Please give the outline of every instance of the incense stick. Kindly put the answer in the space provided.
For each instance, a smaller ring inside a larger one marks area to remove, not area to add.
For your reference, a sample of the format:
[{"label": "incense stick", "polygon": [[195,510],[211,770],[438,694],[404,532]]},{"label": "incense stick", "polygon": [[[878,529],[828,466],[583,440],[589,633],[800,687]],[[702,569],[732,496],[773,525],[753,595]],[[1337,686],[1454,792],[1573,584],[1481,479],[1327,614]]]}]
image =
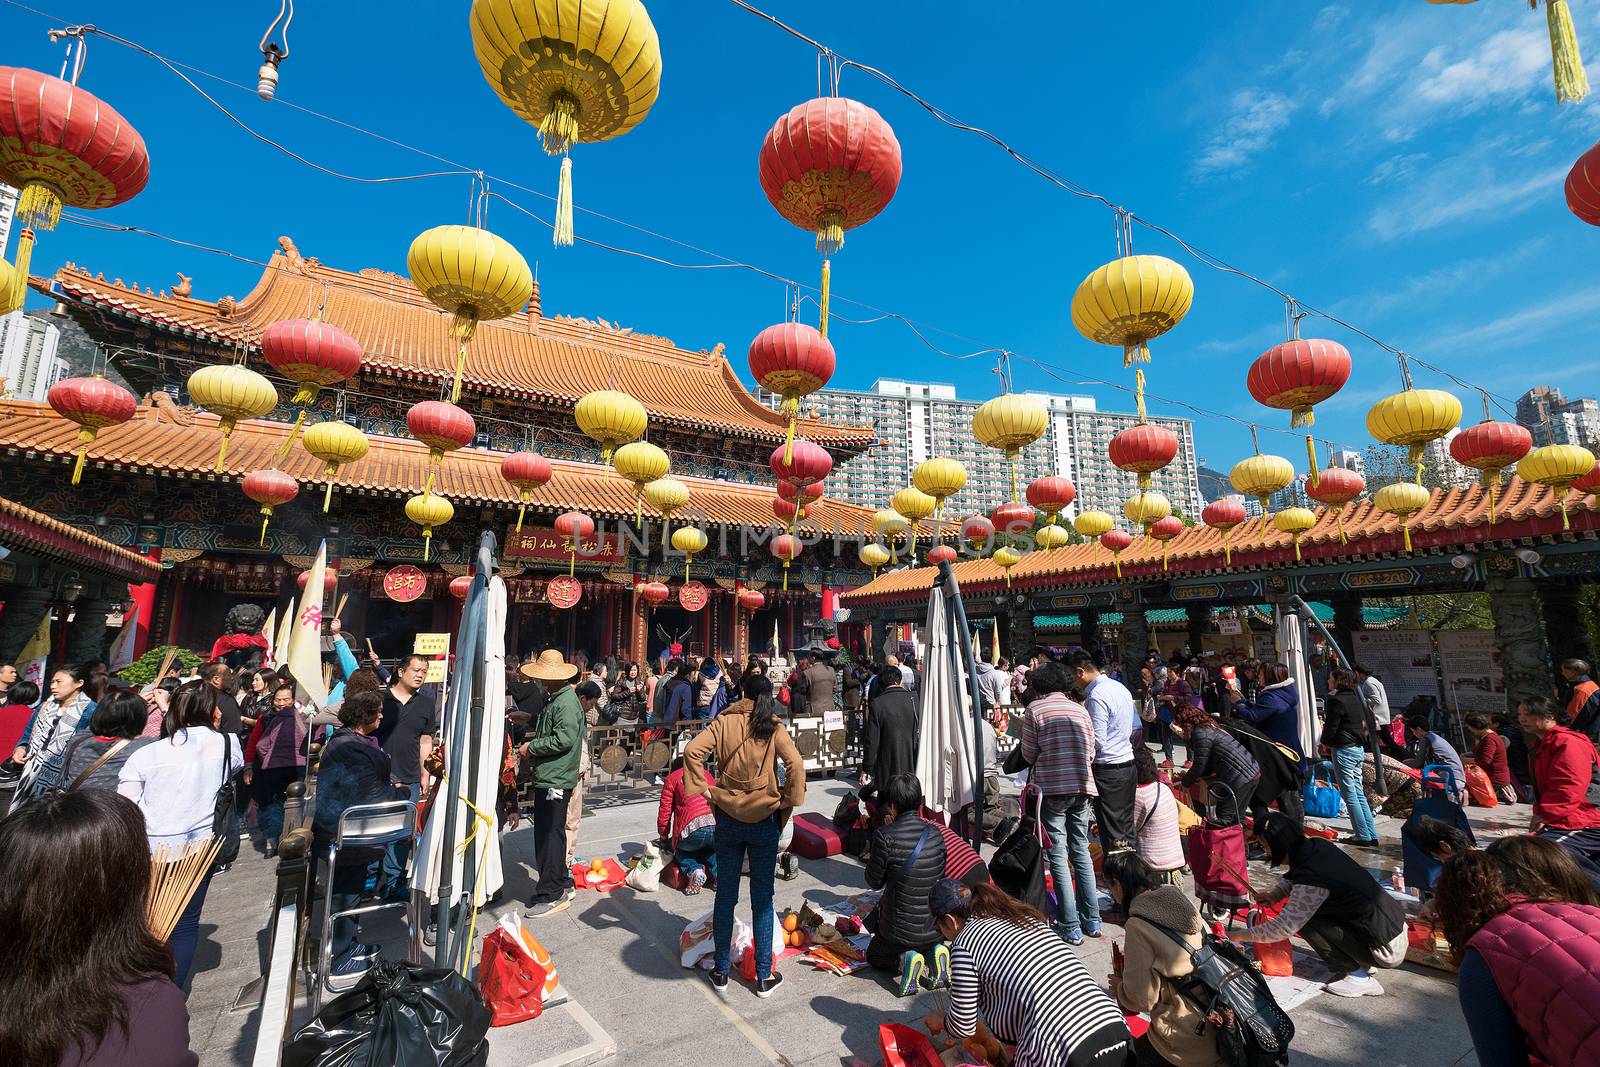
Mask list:
[{"label": "incense stick", "polygon": [[212,865],[221,843],[219,838],[214,837],[194,844],[175,856],[165,844],[158,846],[152,856],[152,874],[147,906],[147,925],[154,936],[165,943]]}]

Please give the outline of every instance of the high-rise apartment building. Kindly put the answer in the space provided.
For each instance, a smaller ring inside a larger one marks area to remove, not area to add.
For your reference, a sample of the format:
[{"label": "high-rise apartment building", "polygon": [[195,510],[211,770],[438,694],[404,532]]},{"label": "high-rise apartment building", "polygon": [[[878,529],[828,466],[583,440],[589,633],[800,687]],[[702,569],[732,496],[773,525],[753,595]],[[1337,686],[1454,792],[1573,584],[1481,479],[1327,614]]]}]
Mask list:
[{"label": "high-rise apartment building", "polygon": [[1555,444],[1572,444],[1600,451],[1600,402],[1588,397],[1567,401],[1558,387],[1534,386],[1516,401],[1516,421],[1531,432],[1536,446]]},{"label": "high-rise apartment building", "polygon": [[62,362],[58,355],[60,333],[57,327],[46,319],[32,316],[19,311],[0,317],[0,395],[16,399],[43,401],[50,387],[60,377]]},{"label": "high-rise apartment building", "polygon": [[[864,507],[884,508],[893,493],[909,484],[915,465],[935,455],[960,461],[969,473],[967,485],[951,504],[958,512],[987,511],[1011,496],[1011,467],[1000,452],[982,445],[972,436],[971,419],[983,401],[958,399],[953,385],[880,379],[867,391],[823,390],[801,401],[807,414],[832,422],[872,426],[878,434],[875,446],[837,468],[827,481],[830,496]],[[1065,514],[1070,518],[1081,510],[1102,509],[1120,517],[1123,502],[1137,491],[1135,476],[1111,466],[1106,451],[1112,435],[1138,422],[1135,414],[1101,411],[1092,397],[1031,393],[1049,412],[1046,435],[1024,450],[1016,472],[1019,488],[1038,477],[1061,473],[1077,486],[1078,498]],[[1197,520],[1204,503],[1198,484],[1192,421],[1178,418],[1154,417],[1150,420],[1175,432],[1181,445],[1173,463],[1154,476],[1154,487],[1186,515]],[[775,408],[781,399],[763,391],[757,395]]]},{"label": "high-rise apartment building", "polygon": [[0,255],[9,258],[8,241],[15,217],[19,196],[18,190],[0,182]]}]

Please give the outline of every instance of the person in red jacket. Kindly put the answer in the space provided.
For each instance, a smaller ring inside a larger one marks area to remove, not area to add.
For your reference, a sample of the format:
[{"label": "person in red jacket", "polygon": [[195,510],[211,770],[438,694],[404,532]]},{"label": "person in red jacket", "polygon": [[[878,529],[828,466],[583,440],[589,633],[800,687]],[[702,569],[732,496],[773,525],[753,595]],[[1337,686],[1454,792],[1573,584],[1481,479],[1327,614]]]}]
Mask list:
[{"label": "person in red jacket", "polygon": [[1520,799],[1511,777],[1505,741],[1494,728],[1493,718],[1482,712],[1469,714],[1464,717],[1465,729],[1474,744],[1472,758],[1474,764],[1484,771],[1499,799],[1506,803],[1517,803]]},{"label": "person in red jacket", "polygon": [[[675,760],[662,788],[658,811],[658,845],[665,851],[671,851],[684,879],[684,893],[690,895],[698,894],[717,873],[714,845],[715,819],[706,794],[688,795],[684,787],[683,757]],[[708,789],[716,784],[709,771],[705,775]]]},{"label": "person in red jacket", "polygon": [[1566,713],[1546,698],[1534,698],[1518,704],[1519,727],[1534,746],[1530,760],[1535,796],[1530,832],[1551,839],[1590,864],[1600,863],[1600,808],[1595,802],[1600,792],[1600,758],[1589,738],[1562,725]]}]

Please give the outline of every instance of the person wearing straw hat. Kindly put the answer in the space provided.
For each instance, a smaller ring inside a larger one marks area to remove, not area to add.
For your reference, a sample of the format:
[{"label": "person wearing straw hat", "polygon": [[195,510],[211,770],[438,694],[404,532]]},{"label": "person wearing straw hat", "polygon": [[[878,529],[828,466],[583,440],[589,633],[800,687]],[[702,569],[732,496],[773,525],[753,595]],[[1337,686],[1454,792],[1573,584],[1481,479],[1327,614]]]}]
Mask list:
[{"label": "person wearing straw hat", "polygon": [[538,882],[529,900],[528,917],[540,918],[567,909],[576,893],[567,862],[567,813],[571,792],[576,788],[586,731],[584,713],[572,684],[580,669],[565,660],[561,652],[550,648],[519,669],[524,676],[544,685],[548,698],[545,710],[522,749],[531,766],[531,784],[534,788],[533,819]]}]

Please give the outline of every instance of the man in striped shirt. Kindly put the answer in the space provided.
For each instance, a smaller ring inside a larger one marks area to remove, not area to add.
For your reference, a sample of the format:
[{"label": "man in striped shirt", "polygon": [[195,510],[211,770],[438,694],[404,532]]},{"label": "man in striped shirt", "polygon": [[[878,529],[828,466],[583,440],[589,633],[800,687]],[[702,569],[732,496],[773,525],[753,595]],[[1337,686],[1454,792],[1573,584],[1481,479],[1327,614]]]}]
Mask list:
[{"label": "man in striped shirt", "polygon": [[1092,768],[1096,750],[1095,733],[1088,711],[1067,695],[1074,682],[1064,666],[1049,660],[1030,672],[1028,716],[1023,720],[1022,742],[1023,756],[1030,766],[1030,781],[1043,792],[1043,821],[1051,836],[1049,862],[1056,890],[1059,926],[1069,944],[1081,945],[1085,936],[1101,937],[1097,889],[1089,847],[1089,829],[1097,788]]}]

